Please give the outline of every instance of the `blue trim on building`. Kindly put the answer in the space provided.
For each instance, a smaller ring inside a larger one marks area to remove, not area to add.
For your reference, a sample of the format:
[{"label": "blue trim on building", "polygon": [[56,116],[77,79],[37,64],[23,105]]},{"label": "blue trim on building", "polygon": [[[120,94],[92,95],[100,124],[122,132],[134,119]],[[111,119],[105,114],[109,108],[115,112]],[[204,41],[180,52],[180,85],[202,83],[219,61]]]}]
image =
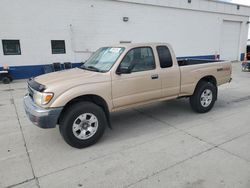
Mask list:
[{"label": "blue trim on building", "polygon": [[[46,65],[29,65],[25,66],[11,66],[9,71],[13,78],[14,79],[24,79],[37,76],[44,74],[44,66]],[[193,56],[181,57],[177,57],[177,59],[203,59],[214,60],[215,58],[215,56],[213,55],[205,55],[201,56]],[[73,63],[72,65],[74,69],[74,67],[78,67],[82,65],[82,63]],[[0,67],[0,71],[2,68],[3,67]]]},{"label": "blue trim on building", "polygon": [[241,53],[240,60],[243,61],[244,61],[245,53]]},{"label": "blue trim on building", "polygon": [[[37,76],[44,74],[44,66],[46,65],[30,65],[26,66],[10,66],[9,68],[9,72],[13,79],[24,79]],[[78,67],[82,65],[82,63],[73,63],[72,66],[73,68]],[[0,71],[2,68],[3,67],[0,67]]]}]

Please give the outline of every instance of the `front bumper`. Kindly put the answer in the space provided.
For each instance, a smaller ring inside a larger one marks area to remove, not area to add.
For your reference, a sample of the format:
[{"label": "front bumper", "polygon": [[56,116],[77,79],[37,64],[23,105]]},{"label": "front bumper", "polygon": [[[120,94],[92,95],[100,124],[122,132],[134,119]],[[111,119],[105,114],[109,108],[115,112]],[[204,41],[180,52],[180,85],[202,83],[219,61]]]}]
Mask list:
[{"label": "front bumper", "polygon": [[24,105],[26,113],[32,123],[41,128],[47,129],[48,128],[55,128],[57,124],[58,120],[58,119],[63,108],[53,108],[45,109],[35,104],[29,95],[26,95],[24,98]]}]

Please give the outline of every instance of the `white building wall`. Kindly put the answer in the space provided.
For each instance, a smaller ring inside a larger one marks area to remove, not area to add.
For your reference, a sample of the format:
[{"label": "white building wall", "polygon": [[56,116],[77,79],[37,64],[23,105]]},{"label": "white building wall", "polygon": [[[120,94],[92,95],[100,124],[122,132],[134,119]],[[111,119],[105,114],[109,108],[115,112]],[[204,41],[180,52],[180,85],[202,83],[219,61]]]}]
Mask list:
[{"label": "white building wall", "polygon": [[[191,5],[184,0],[94,0],[7,0],[0,0],[0,40],[5,39],[20,39],[22,55],[12,56],[4,56],[1,43],[0,46],[0,65],[5,64],[12,66],[33,65],[49,64],[53,62],[80,62],[85,60],[91,53],[101,46],[109,44],[118,43],[121,41],[144,42],[167,42],[173,45],[175,52],[178,57],[187,56],[197,56],[212,55],[220,52],[222,28],[223,20],[233,20],[241,23],[239,54],[244,53],[246,44],[248,29],[247,21],[249,20],[250,8],[242,6],[237,10],[236,5],[232,5],[205,0],[192,0]],[[60,54],[56,55],[51,53],[51,40],[65,40],[66,44],[66,54]],[[129,17],[129,22],[123,22],[123,17]]]},{"label": "white building wall", "polygon": [[[107,43],[117,43],[120,41],[145,42],[167,42],[173,45],[177,56],[186,56],[209,55],[221,52],[220,51],[220,39],[222,32],[222,27],[223,19],[243,22],[240,36],[242,36],[242,47],[246,38],[247,26],[247,17],[232,15],[224,15],[216,13],[181,9],[153,6],[133,4],[123,3],[124,4],[101,2],[103,3],[95,4],[92,10],[85,12],[85,16],[73,20],[72,24],[75,48],[77,50],[88,50],[92,51],[100,45],[104,45]],[[123,15],[129,17],[129,22],[126,23],[122,22]],[[92,19],[87,22],[83,19],[89,15]],[[86,23],[89,27],[79,26],[82,23]]]}]

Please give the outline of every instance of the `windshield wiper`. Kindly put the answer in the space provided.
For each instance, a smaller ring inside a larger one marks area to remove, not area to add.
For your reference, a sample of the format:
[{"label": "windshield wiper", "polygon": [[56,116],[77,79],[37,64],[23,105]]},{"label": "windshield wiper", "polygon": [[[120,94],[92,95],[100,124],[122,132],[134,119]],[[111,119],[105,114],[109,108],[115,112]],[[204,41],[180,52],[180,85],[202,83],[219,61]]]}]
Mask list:
[{"label": "windshield wiper", "polygon": [[81,66],[82,69],[93,71],[99,72],[103,72],[101,70],[93,66]]},{"label": "windshield wiper", "polygon": [[98,72],[101,72],[101,70],[93,66],[89,66],[85,68],[91,69]]}]

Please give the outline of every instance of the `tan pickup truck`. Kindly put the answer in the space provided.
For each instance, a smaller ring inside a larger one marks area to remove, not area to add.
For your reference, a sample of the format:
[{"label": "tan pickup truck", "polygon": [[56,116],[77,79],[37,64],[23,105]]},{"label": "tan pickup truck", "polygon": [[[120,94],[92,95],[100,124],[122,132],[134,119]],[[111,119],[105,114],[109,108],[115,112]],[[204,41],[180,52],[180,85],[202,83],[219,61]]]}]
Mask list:
[{"label": "tan pickup truck", "polygon": [[54,128],[58,124],[62,136],[69,145],[78,148],[83,148],[91,145],[97,142],[102,136],[106,127],[110,125],[110,112],[133,107],[159,101],[174,99],[184,97],[189,97],[191,106],[194,111],[201,113],[205,113],[212,109],[217,98],[217,86],[231,81],[231,63],[226,61],[201,60],[197,59],[183,59],[177,60],[173,50],[169,44],[161,43],[152,43],[148,44],[135,44],[121,45],[99,48],[81,67],[69,70],[51,73],[28,80],[28,93],[24,98],[24,104],[27,115],[34,124],[42,128]]}]

